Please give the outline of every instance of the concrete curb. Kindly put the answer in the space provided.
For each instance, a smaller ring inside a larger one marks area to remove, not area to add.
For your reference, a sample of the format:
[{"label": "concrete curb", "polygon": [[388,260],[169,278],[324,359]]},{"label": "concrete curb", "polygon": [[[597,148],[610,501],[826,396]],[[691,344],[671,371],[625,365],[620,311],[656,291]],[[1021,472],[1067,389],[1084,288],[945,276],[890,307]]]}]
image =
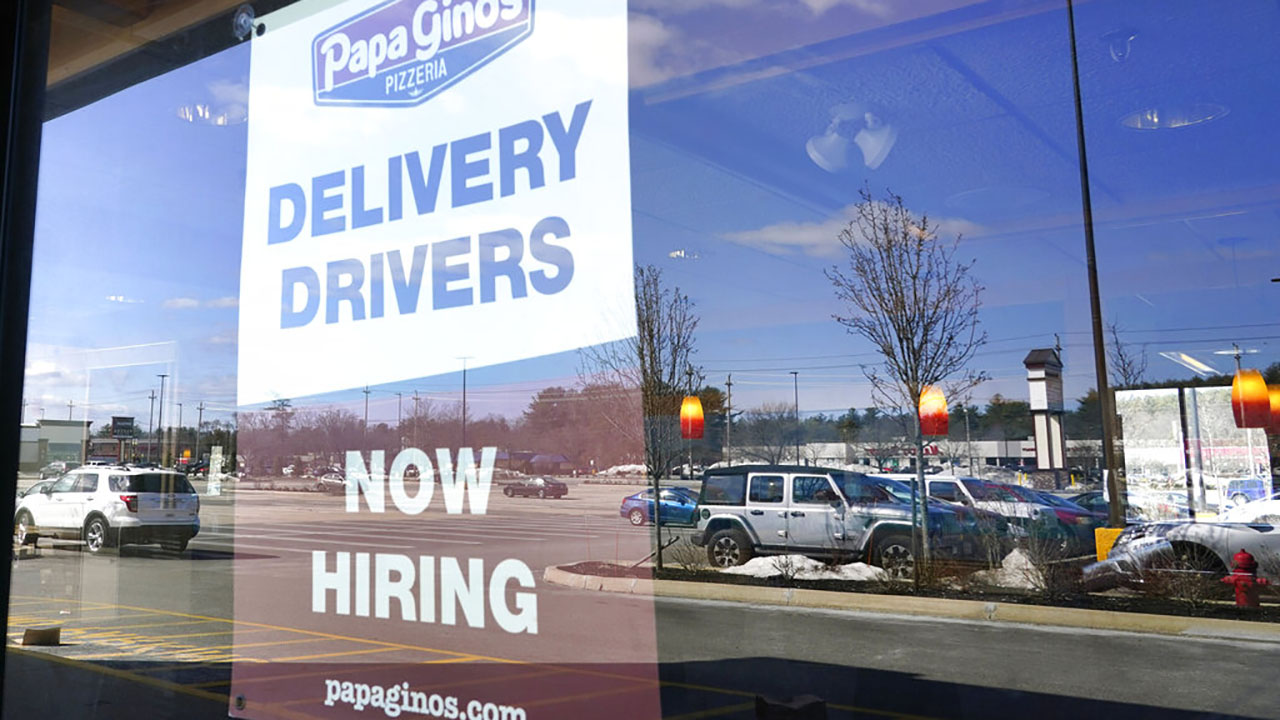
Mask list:
[{"label": "concrete curb", "polygon": [[1207,618],[1197,618],[981,601],[903,596],[666,580],[600,577],[573,573],[556,566],[547,566],[543,576],[543,582],[578,589],[677,598],[932,617],[938,618],[998,622],[1195,637],[1280,643],[1280,624]]}]

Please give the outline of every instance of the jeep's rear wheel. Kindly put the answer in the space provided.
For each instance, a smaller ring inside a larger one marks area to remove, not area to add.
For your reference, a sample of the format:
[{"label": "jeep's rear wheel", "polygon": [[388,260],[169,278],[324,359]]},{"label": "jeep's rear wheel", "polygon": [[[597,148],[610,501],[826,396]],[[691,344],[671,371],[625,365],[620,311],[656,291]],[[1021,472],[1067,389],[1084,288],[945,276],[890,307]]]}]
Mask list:
[{"label": "jeep's rear wheel", "polygon": [[750,560],[754,553],[749,538],[742,530],[733,528],[718,531],[712,537],[707,547],[708,559],[713,567],[725,568],[739,566]]},{"label": "jeep's rear wheel", "polygon": [[91,553],[97,554],[108,546],[108,537],[109,529],[105,520],[100,517],[93,517],[86,523],[83,534],[86,549]]},{"label": "jeep's rear wheel", "polygon": [[514,490],[510,487],[506,487],[503,491],[505,496],[510,498],[514,496]]},{"label": "jeep's rear wheel", "polygon": [[914,557],[910,536],[902,533],[892,533],[877,539],[873,551],[873,563],[885,571],[890,580],[911,580],[914,575]]}]

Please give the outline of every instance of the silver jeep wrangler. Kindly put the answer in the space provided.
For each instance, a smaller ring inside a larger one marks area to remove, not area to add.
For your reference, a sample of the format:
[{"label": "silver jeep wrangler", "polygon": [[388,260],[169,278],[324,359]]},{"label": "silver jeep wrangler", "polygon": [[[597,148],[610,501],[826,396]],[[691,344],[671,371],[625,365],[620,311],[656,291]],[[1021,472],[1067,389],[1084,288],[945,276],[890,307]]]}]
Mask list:
[{"label": "silver jeep wrangler", "polygon": [[[914,570],[911,529],[911,507],[860,473],[806,466],[752,465],[714,469],[706,472],[700,496],[697,527],[691,542],[706,547],[710,564],[723,568],[742,564],[755,555],[796,554],[850,562],[862,560],[886,569],[892,578],[910,578]],[[962,527],[952,511],[934,506],[930,508],[930,545],[936,555],[957,556]]]}]

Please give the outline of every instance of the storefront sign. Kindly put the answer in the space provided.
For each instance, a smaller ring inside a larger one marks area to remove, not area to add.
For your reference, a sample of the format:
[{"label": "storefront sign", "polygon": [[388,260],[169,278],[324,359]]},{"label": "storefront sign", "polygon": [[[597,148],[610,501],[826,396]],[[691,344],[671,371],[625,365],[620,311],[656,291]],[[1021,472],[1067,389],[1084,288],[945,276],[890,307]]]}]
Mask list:
[{"label": "storefront sign", "polygon": [[503,363],[610,341],[634,334],[627,113],[626,4],[580,0],[349,1],[276,29],[270,17],[260,19],[267,31],[253,42],[250,82],[250,112],[240,304],[238,396],[241,405],[310,395],[456,371],[464,354],[472,367]]},{"label": "storefront sign", "polygon": [[[236,484],[235,633],[230,712],[238,717],[638,718],[659,717],[652,599],[638,594],[608,598],[546,587],[545,568],[590,560],[603,542],[630,565],[649,554],[649,537],[622,524],[605,531],[567,505],[547,515],[517,501],[509,458],[506,477],[498,474],[498,437],[459,448],[452,423],[425,423],[419,441],[417,405],[411,432],[364,418],[351,434],[347,417],[315,394],[420,378],[470,367],[509,363],[635,335],[629,196],[626,2],[620,0],[360,0],[322,8],[293,23],[268,15],[252,45],[248,160],[240,304],[238,397],[242,406],[288,397],[278,410],[241,410],[235,451],[255,477],[251,488],[291,490],[265,501],[244,482]],[[329,431],[290,442],[290,419],[329,420]],[[624,409],[611,427],[643,428],[641,417]],[[626,644],[583,642],[615,633],[626,628]],[[643,447],[620,448],[628,456],[643,455]]]}]

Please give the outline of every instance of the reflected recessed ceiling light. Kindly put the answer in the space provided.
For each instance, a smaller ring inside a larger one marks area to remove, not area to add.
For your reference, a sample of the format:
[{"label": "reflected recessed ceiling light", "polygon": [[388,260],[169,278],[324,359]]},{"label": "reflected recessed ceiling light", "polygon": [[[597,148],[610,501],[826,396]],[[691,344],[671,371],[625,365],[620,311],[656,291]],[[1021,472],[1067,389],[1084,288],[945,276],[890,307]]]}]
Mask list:
[{"label": "reflected recessed ceiling light", "polygon": [[1174,105],[1154,107],[1130,113],[1121,119],[1121,124],[1132,129],[1147,130],[1172,129],[1199,124],[1223,117],[1229,112],[1228,108],[1222,105],[1211,103],[1195,103],[1183,106]]},{"label": "reflected recessed ceiling light", "polygon": [[226,126],[242,123],[247,120],[247,112],[245,107],[241,105],[233,105],[222,107],[216,107],[209,104],[198,103],[179,107],[176,114],[181,119],[194,124],[206,124],[216,126]]},{"label": "reflected recessed ceiling light", "polygon": [[806,143],[806,151],[812,161],[823,169],[831,173],[842,172],[849,167],[852,148],[856,145],[861,153],[864,164],[868,169],[875,170],[883,163],[897,139],[897,129],[874,113],[865,110],[860,106],[852,102],[834,106],[831,111],[832,119],[824,134],[811,137]]}]

